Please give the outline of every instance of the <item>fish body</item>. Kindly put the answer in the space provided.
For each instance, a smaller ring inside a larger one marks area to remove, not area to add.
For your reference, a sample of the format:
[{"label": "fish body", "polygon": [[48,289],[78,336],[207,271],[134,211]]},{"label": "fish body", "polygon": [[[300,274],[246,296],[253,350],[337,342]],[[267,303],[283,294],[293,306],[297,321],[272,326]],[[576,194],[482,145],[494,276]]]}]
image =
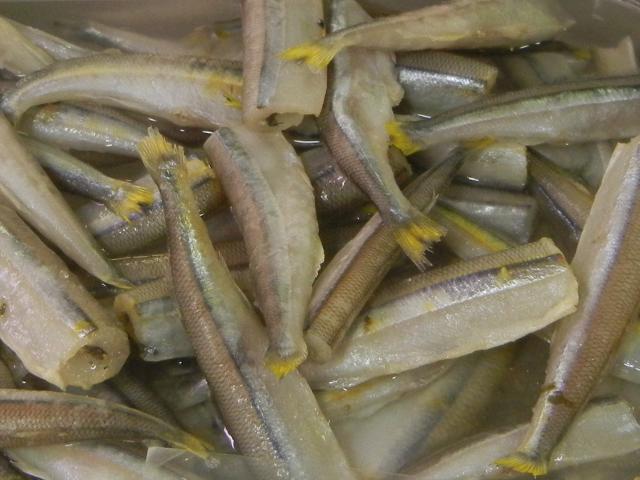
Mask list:
[{"label": "fish body", "polygon": [[26,150],[19,140],[8,121],[4,117],[0,117],[0,136],[3,146],[1,160],[3,167],[0,172],[0,191],[27,221],[79,265],[93,275],[105,282],[116,286],[125,287],[130,286],[106,259],[95,241],[74,215],[68,205],[37,162]]},{"label": "fish body", "polygon": [[265,319],[271,342],[269,362],[275,368],[282,369],[284,373],[295,368],[308,356],[302,333],[313,281],[324,258],[323,250],[318,233],[313,191],[300,159],[280,132],[259,133],[240,126],[230,128],[221,128],[204,144],[213,165],[217,171],[242,232],[249,256],[249,265],[255,281],[258,305]]},{"label": "fish body", "polygon": [[10,20],[11,24],[35,45],[44,51],[54,60],[64,60],[72,58],[87,56],[95,53],[93,51],[77,45],[42,30]]},{"label": "fish body", "polygon": [[640,293],[640,250],[636,243],[640,235],[640,165],[638,161],[639,138],[628,143],[619,145],[614,154],[601,186],[596,195],[571,264],[579,283],[581,295],[577,311],[563,320],[553,335],[545,383],[535,408],[532,420],[526,435],[514,454],[498,460],[500,465],[522,472],[546,474],[548,459],[577,414],[587,401],[619,343],[627,325],[632,318]]},{"label": "fish body", "polygon": [[324,33],[324,23],[323,4],[321,0],[309,0],[302,2],[295,0],[248,0],[243,3],[242,14],[242,29],[244,49],[243,66],[244,81],[242,99],[243,119],[246,124],[255,128],[273,128],[284,129],[301,122],[304,115],[318,115],[322,107],[327,83],[326,72],[312,72],[306,66],[284,61],[279,55],[282,51],[299,43],[311,42],[320,39]]},{"label": "fish body", "polygon": [[354,477],[326,421],[322,416],[310,388],[295,370],[279,380],[264,364],[268,338],[255,311],[233,281],[226,267],[209,241],[205,226],[199,216],[184,167],[184,153],[169,144],[154,131],[140,146],[142,158],[161,191],[167,221],[170,257],[174,292],[180,307],[184,324],[195,351],[196,357],[235,444],[259,478],[324,479],[350,479]]},{"label": "fish body", "polygon": [[[577,300],[577,286],[575,278],[561,253],[548,238],[537,242],[431,270],[384,286],[373,295],[373,299],[360,315],[331,359],[324,363],[305,363],[301,371],[315,388],[338,388],[351,386],[381,375],[397,373],[438,361],[505,344],[543,327],[574,311]],[[452,329],[451,318],[457,319]]]},{"label": "fish body", "polygon": [[22,76],[33,72],[45,67],[54,61],[48,53],[36,45],[19,30],[11,21],[4,17],[0,17],[0,47],[3,53],[0,59],[0,67],[18,76]]},{"label": "fish body", "polygon": [[[180,126],[212,127],[240,120],[239,111],[228,104],[242,84],[239,66],[233,62],[218,61],[204,57],[168,57],[144,54],[103,54],[87,57],[76,58],[58,62],[19,81],[15,89],[3,95],[2,108],[6,115],[14,122],[18,121],[29,108],[46,103],[65,101],[87,101],[113,107],[131,110],[166,119]],[[149,80],[153,78],[153,88],[149,88]]]},{"label": "fish body", "polygon": [[391,16],[363,22],[334,32],[318,41],[293,47],[283,52],[283,57],[290,60],[302,60],[314,68],[323,68],[340,52],[347,47],[365,47],[371,49],[392,51],[415,50],[436,50],[501,47],[515,47],[550,39],[571,25],[574,21],[553,1],[541,0],[457,0],[442,4],[432,5]]},{"label": "fish body", "polygon": [[640,131],[640,76],[633,76],[583,80],[567,83],[548,85],[498,95],[446,112],[431,119],[389,125],[393,143],[406,154],[437,144],[452,142],[476,141],[489,138],[527,145],[535,145],[543,143],[576,143],[633,137]]}]

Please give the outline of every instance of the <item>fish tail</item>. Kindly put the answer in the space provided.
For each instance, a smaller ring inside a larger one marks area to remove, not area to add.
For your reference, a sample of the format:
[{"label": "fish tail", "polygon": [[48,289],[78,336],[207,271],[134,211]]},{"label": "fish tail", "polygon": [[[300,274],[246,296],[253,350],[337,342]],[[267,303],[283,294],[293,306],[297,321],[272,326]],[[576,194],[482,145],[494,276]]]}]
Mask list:
[{"label": "fish tail", "polygon": [[129,222],[132,215],[142,212],[142,206],[152,204],[154,200],[154,194],[150,189],[127,182],[120,182],[115,195],[110,201],[106,202],[107,207],[117,215]]},{"label": "fish tail", "polygon": [[495,461],[496,465],[510,469],[517,472],[531,474],[535,477],[544,475],[548,472],[547,462],[538,456],[529,454],[522,452],[515,452],[515,453],[499,459]]},{"label": "fish tail", "polygon": [[321,40],[317,42],[305,43],[285,50],[279,55],[283,60],[292,61],[302,61],[314,70],[321,70],[327,67],[336,54],[346,46],[343,42],[330,42]]},{"label": "fish tail", "polygon": [[438,241],[443,237],[446,232],[444,228],[417,210],[415,210],[408,221],[396,228],[394,234],[396,241],[405,253],[420,270],[424,270],[430,264],[425,256],[425,252],[430,244]]},{"label": "fish tail", "polygon": [[158,180],[162,171],[169,169],[173,169],[179,164],[184,164],[186,161],[183,148],[168,141],[162,136],[157,128],[153,127],[149,127],[147,136],[139,142],[137,148],[140,156],[147,170],[154,179]]},{"label": "fish tail", "polygon": [[306,348],[302,351],[297,351],[285,357],[281,356],[278,352],[270,348],[266,356],[265,362],[268,369],[279,379],[281,379],[296,369],[306,359],[307,355]]},{"label": "fish tail", "polygon": [[400,150],[405,155],[410,155],[422,149],[421,146],[413,141],[403,127],[403,123],[396,121],[391,121],[386,124],[386,130],[390,138],[391,144]]}]

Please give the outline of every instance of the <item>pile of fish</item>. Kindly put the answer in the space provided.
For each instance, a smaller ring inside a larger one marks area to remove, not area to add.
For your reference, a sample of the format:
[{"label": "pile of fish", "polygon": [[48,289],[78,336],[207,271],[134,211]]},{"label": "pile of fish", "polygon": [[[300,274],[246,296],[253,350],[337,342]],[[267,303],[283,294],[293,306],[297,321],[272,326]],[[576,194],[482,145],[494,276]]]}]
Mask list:
[{"label": "pile of fish", "polygon": [[60,480],[179,479],[505,479],[547,475],[555,479],[631,478],[640,474],[640,326],[635,308],[640,297],[640,72],[631,38],[603,48],[562,42],[576,21],[554,0],[452,0],[384,17],[353,0],[244,0],[241,19],[197,27],[180,39],[158,38],[97,22],[62,20],[47,32],[0,16],[0,438],[0,478]]}]

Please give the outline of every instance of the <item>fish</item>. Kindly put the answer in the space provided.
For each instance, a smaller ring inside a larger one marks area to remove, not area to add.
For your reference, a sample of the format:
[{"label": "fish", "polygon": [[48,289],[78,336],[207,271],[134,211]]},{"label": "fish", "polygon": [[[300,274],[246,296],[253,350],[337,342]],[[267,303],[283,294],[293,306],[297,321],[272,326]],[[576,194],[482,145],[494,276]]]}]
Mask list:
[{"label": "fish", "polygon": [[393,51],[437,50],[500,47],[516,47],[550,39],[573,24],[573,20],[556,2],[544,0],[454,0],[442,5],[432,5],[391,16],[363,22],[335,31],[319,40],[290,48],[281,53],[284,59],[292,61],[302,61],[315,69],[325,68],[337,54],[347,47],[362,47],[370,49]]},{"label": "fish", "polygon": [[[372,295],[372,299],[356,320],[340,346],[329,361],[324,363],[305,363],[300,370],[315,389],[345,388],[379,376],[398,373],[427,364],[498,346],[515,340],[544,327],[574,311],[578,301],[577,282],[562,254],[551,240],[544,238],[536,242],[465,261],[433,269],[427,272],[383,285]],[[451,318],[455,318],[455,328],[451,328]]]},{"label": "fish", "polygon": [[67,153],[57,148],[27,137],[22,137],[21,141],[40,164],[60,184],[67,190],[85,196],[105,205],[115,214],[127,221],[131,215],[142,212],[143,205],[150,205],[154,199],[153,193],[150,189],[124,181],[111,178]]},{"label": "fish", "polygon": [[[550,467],[551,472],[563,472],[567,468],[583,465],[590,465],[595,461],[622,457],[626,454],[633,452],[637,457],[637,451],[640,447],[640,428],[629,404],[618,399],[599,402],[594,402],[585,409],[574,423],[554,454]],[[527,425],[522,424],[513,427],[479,435],[471,438],[460,445],[454,446],[431,458],[415,465],[404,473],[418,480],[461,480],[471,478],[482,480],[501,480],[520,476],[496,466],[493,461],[513,448],[525,436]]]},{"label": "fish", "polygon": [[543,158],[535,155],[530,155],[530,173],[531,181],[530,188],[533,192],[544,213],[544,217],[552,227],[552,232],[568,258],[573,257],[579,240],[589,215],[594,198],[593,194],[576,178]]},{"label": "fish", "polygon": [[396,54],[395,70],[398,76],[398,81],[404,90],[404,94],[402,106],[412,112],[431,116],[471,102],[489,94],[495,85],[499,70],[488,62],[452,53],[440,51],[419,51]]},{"label": "fish", "polygon": [[0,47],[4,53],[2,59],[0,59],[0,67],[8,71],[17,76],[23,76],[43,68],[50,64],[54,61],[48,53],[33,43],[5,17],[0,16]]},{"label": "fish", "polygon": [[174,292],[180,308],[185,328],[193,345],[196,357],[238,451],[247,458],[249,465],[259,478],[331,479],[338,478],[347,480],[355,478],[328,424],[321,413],[310,388],[296,370],[280,379],[265,366],[265,358],[269,340],[256,312],[235,284],[222,260],[209,241],[204,223],[200,219],[185,168],[184,152],[170,144],[152,129],[149,136],[139,147],[142,159],[161,191],[169,233],[168,240]]},{"label": "fish", "polygon": [[[143,455],[138,454],[125,447],[118,447],[104,443],[92,442],[78,442],[67,445],[50,445],[46,446],[17,448],[11,449],[10,455],[13,462],[19,469],[28,474],[44,480],[84,480],[90,478],[94,480],[136,480],[144,479],[165,480],[179,480],[185,477],[167,469],[155,466],[146,461]],[[201,477],[188,477],[197,480]]]},{"label": "fish", "polygon": [[537,216],[538,208],[535,200],[532,196],[522,193],[459,185],[451,185],[438,200],[439,204],[464,215],[479,225],[519,244],[529,242],[533,234],[534,223]]},{"label": "fish", "polygon": [[4,449],[20,447],[28,447],[88,440],[121,439],[132,440],[146,440],[157,439],[175,447],[184,449],[205,459],[211,459],[213,454],[209,446],[195,437],[146,413],[115,403],[89,397],[59,392],[12,389],[0,389],[1,406],[3,422],[0,426],[0,447]]},{"label": "fish", "polygon": [[0,478],[3,480],[28,480],[28,477],[24,476],[21,472],[12,466],[8,459],[4,456],[0,456]]},{"label": "fish", "polygon": [[[76,214],[101,246],[112,256],[128,255],[163,239],[166,232],[161,199],[152,179],[146,174],[132,182],[144,188],[151,188],[155,191],[153,203],[144,209],[141,214],[134,214],[127,220],[120,218],[103,205],[89,201],[74,210]],[[219,178],[209,166],[200,160],[193,159],[187,162],[191,184],[200,208],[203,213],[214,211],[226,204]]]},{"label": "fish", "polygon": [[478,225],[468,218],[448,208],[439,205],[435,205],[431,212],[432,217],[447,230],[443,242],[455,255],[464,260],[468,260],[477,257],[509,249],[516,245],[511,241],[506,240],[493,232]]},{"label": "fish", "polygon": [[[388,158],[388,137],[384,127],[393,117],[392,107],[398,103],[402,96],[402,90],[395,78],[391,57],[386,53],[353,49],[340,53],[329,74],[329,86],[325,103],[318,123],[324,142],[338,165],[368,196],[377,207],[384,222],[395,227],[396,240],[410,259],[420,267],[423,263],[426,246],[439,238],[438,230],[431,221],[409,202],[396,183]],[[331,5],[331,16],[330,29],[334,31],[352,24],[364,21],[370,18],[353,0],[334,0]]]},{"label": "fish", "polygon": [[[356,236],[343,247],[322,271],[315,285],[309,307],[305,339],[309,348],[311,358],[317,362],[328,361],[358,314],[390,269],[401,257],[402,253],[394,238],[394,229],[385,224],[380,213],[376,213],[361,229]],[[460,163],[460,159],[451,158],[416,178],[405,190],[416,209],[428,212],[439,192],[449,183]],[[444,236],[444,232],[438,225],[439,237]]]},{"label": "fish", "polygon": [[0,114],[0,136],[3,146],[1,160],[3,167],[0,171],[0,192],[6,199],[29,223],[79,265],[90,273],[106,283],[123,288],[130,287],[129,282],[122,277],[105,257],[99,246],[75,216],[68,205],[38,163],[23,146],[7,120]]},{"label": "fish", "polygon": [[80,284],[63,263],[11,209],[0,204],[0,276],[3,280],[0,295],[0,338],[20,359],[31,373],[61,388],[71,384],[87,388],[115,375],[124,363],[129,353],[128,338],[110,316]]},{"label": "fish", "polygon": [[[86,57],[76,58],[57,62],[20,80],[14,89],[4,94],[0,106],[4,112],[15,124],[28,109],[46,103],[77,101],[86,101],[108,106],[130,110],[166,119],[180,126],[215,127],[240,120],[240,112],[233,104],[238,102],[238,93],[242,83],[239,65],[233,62],[216,60],[204,57],[168,57],[146,54],[103,54]],[[149,78],[153,78],[154,89],[149,88]]]},{"label": "fish", "polygon": [[460,142],[469,142],[493,139],[529,145],[548,143],[576,143],[633,137],[640,132],[640,111],[637,107],[640,102],[640,76],[634,76],[591,79],[542,86],[496,95],[444,113],[433,118],[406,122],[392,122],[387,125],[393,144],[407,155],[433,145],[455,141]]},{"label": "fish", "polygon": [[422,388],[409,392],[367,417],[348,420],[334,425],[336,433],[353,465],[368,479],[381,479],[398,472],[432,445],[433,441],[444,440],[443,436],[450,435],[457,415],[471,421],[462,423],[460,432],[477,430],[480,416],[491,399],[491,395],[507,372],[512,353],[508,348],[472,355],[455,361],[446,371]]},{"label": "fish", "polygon": [[255,282],[257,303],[266,323],[270,341],[267,363],[276,374],[282,377],[296,368],[307,357],[307,348],[303,338],[303,326],[314,280],[324,259],[324,253],[318,232],[313,190],[299,158],[280,132],[259,133],[242,126],[219,128],[204,145],[214,169],[219,173],[223,188],[241,228],[249,257],[249,266]]},{"label": "fish", "polygon": [[571,264],[579,283],[581,296],[577,311],[563,320],[554,333],[544,386],[536,404],[531,422],[526,435],[514,453],[496,461],[500,465],[524,473],[545,474],[548,469],[548,459],[579,411],[584,406],[620,342],[622,336],[634,313],[640,293],[640,254],[635,241],[640,233],[640,166],[638,162],[640,138],[636,137],[627,144],[621,144],[616,148],[600,188],[596,194]]},{"label": "fish", "polygon": [[[300,157],[314,189],[316,204],[316,210],[319,216],[335,214],[352,210],[367,203],[368,197],[350,178],[345,175],[333,159],[329,151],[324,146],[303,152]],[[399,185],[406,184],[412,174],[412,169],[404,156],[397,149],[393,148],[388,152],[389,164]]]},{"label": "fish", "polygon": [[593,49],[593,61],[598,74],[611,76],[614,75],[630,75],[640,73],[634,44],[631,36],[626,36],[619,41],[614,47],[598,47]]},{"label": "fish", "polygon": [[282,51],[299,43],[310,42],[320,39],[324,34],[324,17],[322,0],[308,0],[304,2],[289,0],[246,0],[242,7],[242,39],[244,47],[243,66],[242,110],[244,124],[254,128],[274,128],[280,130],[300,123],[304,115],[318,115],[321,110],[326,90],[327,80],[326,72],[314,72],[301,65],[285,61],[279,56]]}]

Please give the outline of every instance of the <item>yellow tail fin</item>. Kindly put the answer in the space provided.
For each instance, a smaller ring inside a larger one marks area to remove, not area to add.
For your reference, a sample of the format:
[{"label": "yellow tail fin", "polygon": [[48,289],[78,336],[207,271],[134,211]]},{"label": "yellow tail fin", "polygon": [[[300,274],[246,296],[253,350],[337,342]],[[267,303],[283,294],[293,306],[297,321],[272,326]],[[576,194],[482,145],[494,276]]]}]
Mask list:
[{"label": "yellow tail fin", "polygon": [[335,56],[343,47],[339,44],[333,44],[321,41],[314,43],[307,43],[290,48],[282,52],[280,56],[283,60],[292,61],[302,61],[313,69],[321,70],[327,67],[327,66]]},{"label": "yellow tail fin", "polygon": [[497,460],[494,464],[522,473],[527,473],[531,474],[535,477],[544,475],[547,473],[548,469],[546,461],[538,458],[536,458],[521,452],[515,452],[515,453]]},{"label": "yellow tail fin", "polygon": [[405,253],[420,270],[424,270],[429,264],[425,256],[425,252],[428,248],[430,244],[439,241],[446,233],[444,228],[429,218],[421,215],[415,218],[409,223],[396,229],[394,233],[396,241]]},{"label": "yellow tail fin", "polygon": [[413,141],[404,130],[401,123],[396,121],[393,121],[386,124],[386,130],[390,138],[391,144],[400,150],[405,155],[410,155],[422,149],[422,147]]},{"label": "yellow tail fin", "polygon": [[154,195],[152,191],[147,188],[127,182],[122,182],[115,197],[110,201],[106,203],[107,207],[129,223],[131,215],[142,212],[142,205],[149,205],[153,203],[154,199]]},{"label": "yellow tail fin", "polygon": [[186,163],[184,149],[180,146],[171,143],[162,136],[157,128],[153,127],[149,127],[147,136],[138,143],[137,149],[145,167],[152,177],[157,178],[161,168],[169,163],[182,164]]}]

